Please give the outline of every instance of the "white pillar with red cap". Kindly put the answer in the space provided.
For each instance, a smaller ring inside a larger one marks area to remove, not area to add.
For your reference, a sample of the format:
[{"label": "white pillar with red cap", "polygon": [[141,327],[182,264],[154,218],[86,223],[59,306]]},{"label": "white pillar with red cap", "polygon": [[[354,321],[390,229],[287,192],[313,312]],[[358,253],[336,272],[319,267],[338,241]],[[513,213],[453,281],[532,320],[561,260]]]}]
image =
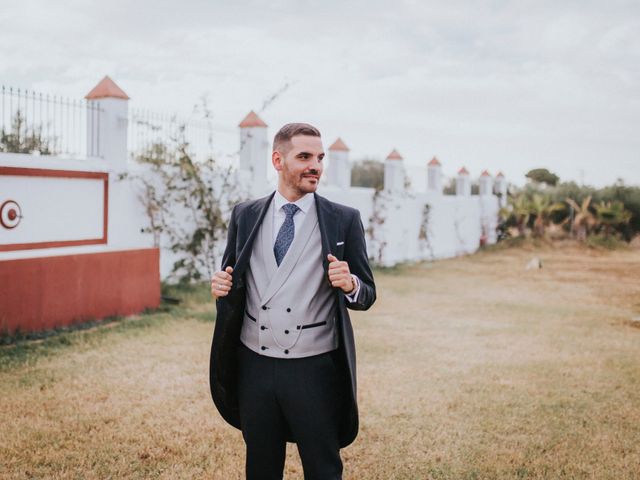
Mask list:
[{"label": "white pillar with red cap", "polygon": [[129,97],[109,76],[105,76],[85,97],[88,103],[87,107],[87,156],[104,158],[114,173],[126,171],[128,167],[127,137],[128,133],[128,105]]},{"label": "white pillar with red cap", "polygon": [[498,172],[496,176],[495,181],[493,188],[494,192],[498,197],[500,202],[500,207],[506,206],[507,198],[507,181],[502,172]]},{"label": "white pillar with red cap", "polygon": [[487,170],[484,170],[481,174],[479,181],[479,195],[484,196],[488,196],[493,194],[493,179]]},{"label": "white pillar with red cap", "polygon": [[458,172],[456,180],[456,196],[471,196],[471,186],[469,174],[468,170],[463,166]]},{"label": "white pillar with red cap", "polygon": [[434,156],[430,161],[427,166],[427,191],[431,193],[441,194],[443,193],[442,180],[442,167],[440,161]]},{"label": "white pillar with red cap", "polygon": [[349,160],[349,149],[342,139],[338,138],[329,148],[329,165],[325,174],[328,181],[328,185],[337,187],[343,189],[347,189],[351,187],[351,166]]},{"label": "white pillar with red cap", "polygon": [[403,162],[403,158],[396,149],[393,149],[386,159],[384,169],[384,190],[391,192],[402,192],[405,188],[405,174]]},{"label": "white pillar with red cap", "polygon": [[240,161],[239,168],[241,172],[247,172],[253,188],[259,189],[267,183],[267,168],[269,164],[269,142],[267,136],[267,125],[254,111],[250,111],[243,120],[239,123],[240,133]]}]

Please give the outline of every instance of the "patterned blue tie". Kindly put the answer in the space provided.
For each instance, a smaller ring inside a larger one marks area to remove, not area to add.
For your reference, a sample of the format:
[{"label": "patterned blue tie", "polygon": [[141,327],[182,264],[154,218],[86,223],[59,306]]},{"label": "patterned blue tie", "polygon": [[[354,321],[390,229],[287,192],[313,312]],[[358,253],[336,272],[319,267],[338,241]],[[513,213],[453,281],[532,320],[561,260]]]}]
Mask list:
[{"label": "patterned blue tie", "polygon": [[289,203],[282,207],[285,212],[286,217],[277,235],[274,247],[274,252],[277,264],[280,265],[282,260],[285,256],[294,238],[295,228],[293,218],[296,213],[299,209],[295,204]]}]

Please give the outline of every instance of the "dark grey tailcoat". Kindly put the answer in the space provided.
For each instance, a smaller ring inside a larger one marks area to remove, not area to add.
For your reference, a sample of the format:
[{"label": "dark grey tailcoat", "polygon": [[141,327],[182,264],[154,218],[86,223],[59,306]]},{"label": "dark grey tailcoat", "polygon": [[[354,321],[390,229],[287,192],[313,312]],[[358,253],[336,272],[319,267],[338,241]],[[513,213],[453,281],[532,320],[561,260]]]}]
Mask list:
[{"label": "dark grey tailcoat", "polygon": [[[216,303],[217,313],[210,358],[210,387],[213,400],[222,417],[235,428],[240,428],[237,389],[237,350],[244,313],[246,298],[245,274],[256,236],[275,192],[266,197],[238,204],[233,210],[229,226],[227,243],[222,262],[222,269],[230,266],[234,268],[232,289],[227,296],[219,298]],[[338,360],[348,394],[344,404],[340,438],[341,448],[353,442],[358,432],[358,419],[356,377],[356,356],[353,330],[347,309],[366,310],[374,303],[376,296],[374,280],[368,261],[363,227],[358,210],[332,202],[316,194],[315,200],[322,243],[322,255],[325,274],[328,270],[327,254],[331,253],[339,259],[348,262],[351,272],[361,280],[360,291],[356,302],[349,302],[339,287],[335,289],[337,308],[339,336]]]}]

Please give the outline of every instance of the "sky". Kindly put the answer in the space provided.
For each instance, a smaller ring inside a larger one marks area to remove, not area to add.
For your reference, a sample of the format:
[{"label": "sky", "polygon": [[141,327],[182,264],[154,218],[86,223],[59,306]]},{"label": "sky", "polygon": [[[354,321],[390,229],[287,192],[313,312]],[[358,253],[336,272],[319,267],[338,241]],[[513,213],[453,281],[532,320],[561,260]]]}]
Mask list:
[{"label": "sky", "polygon": [[131,98],[131,107],[188,114],[204,96],[213,115],[215,152],[222,157],[237,151],[239,142],[238,122],[253,108],[269,126],[270,137],[283,124],[294,121],[310,122],[321,130],[326,149],[339,135],[351,149],[350,159],[372,158],[383,160],[394,147],[402,154],[408,173],[419,177],[434,154],[442,162],[444,175],[452,176],[464,165],[475,178],[485,169],[494,174],[501,170],[510,182],[523,185],[527,170],[546,167],[564,180],[604,187],[621,178],[628,184],[640,185],[640,1],[419,1],[407,0],[385,1],[371,0],[310,2],[303,0],[241,1],[187,0],[179,1],[153,0],[94,2],[75,0],[23,0],[19,2],[0,0],[0,84],[81,98],[105,75],[109,75]]}]

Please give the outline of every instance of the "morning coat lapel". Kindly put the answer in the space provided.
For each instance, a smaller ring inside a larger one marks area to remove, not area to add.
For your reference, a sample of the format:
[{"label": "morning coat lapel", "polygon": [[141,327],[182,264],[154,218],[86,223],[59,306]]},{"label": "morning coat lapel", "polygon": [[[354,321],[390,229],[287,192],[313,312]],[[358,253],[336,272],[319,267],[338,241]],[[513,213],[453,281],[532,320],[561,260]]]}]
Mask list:
[{"label": "morning coat lapel", "polygon": [[327,255],[330,253],[334,254],[334,249],[338,240],[338,226],[341,220],[341,213],[335,209],[328,200],[318,194],[314,194],[319,226],[321,235],[323,268],[328,275],[328,264]]},{"label": "morning coat lapel", "polygon": [[233,282],[239,285],[243,283],[243,277],[249,261],[254,241],[266,214],[269,208],[270,203],[275,195],[275,191],[268,196],[258,200],[240,214],[247,217],[244,223],[245,227],[238,230],[237,244],[241,245],[241,249],[234,267],[233,276]]},{"label": "morning coat lapel", "polygon": [[[263,271],[266,276],[265,282],[259,284],[268,285],[272,281],[278,269],[278,266],[275,258],[273,242],[273,222],[274,218],[275,202],[273,201],[269,203],[269,207],[266,215],[262,223],[262,227],[258,236],[257,240],[261,249],[261,256]],[[260,292],[261,297],[263,292]]]}]

